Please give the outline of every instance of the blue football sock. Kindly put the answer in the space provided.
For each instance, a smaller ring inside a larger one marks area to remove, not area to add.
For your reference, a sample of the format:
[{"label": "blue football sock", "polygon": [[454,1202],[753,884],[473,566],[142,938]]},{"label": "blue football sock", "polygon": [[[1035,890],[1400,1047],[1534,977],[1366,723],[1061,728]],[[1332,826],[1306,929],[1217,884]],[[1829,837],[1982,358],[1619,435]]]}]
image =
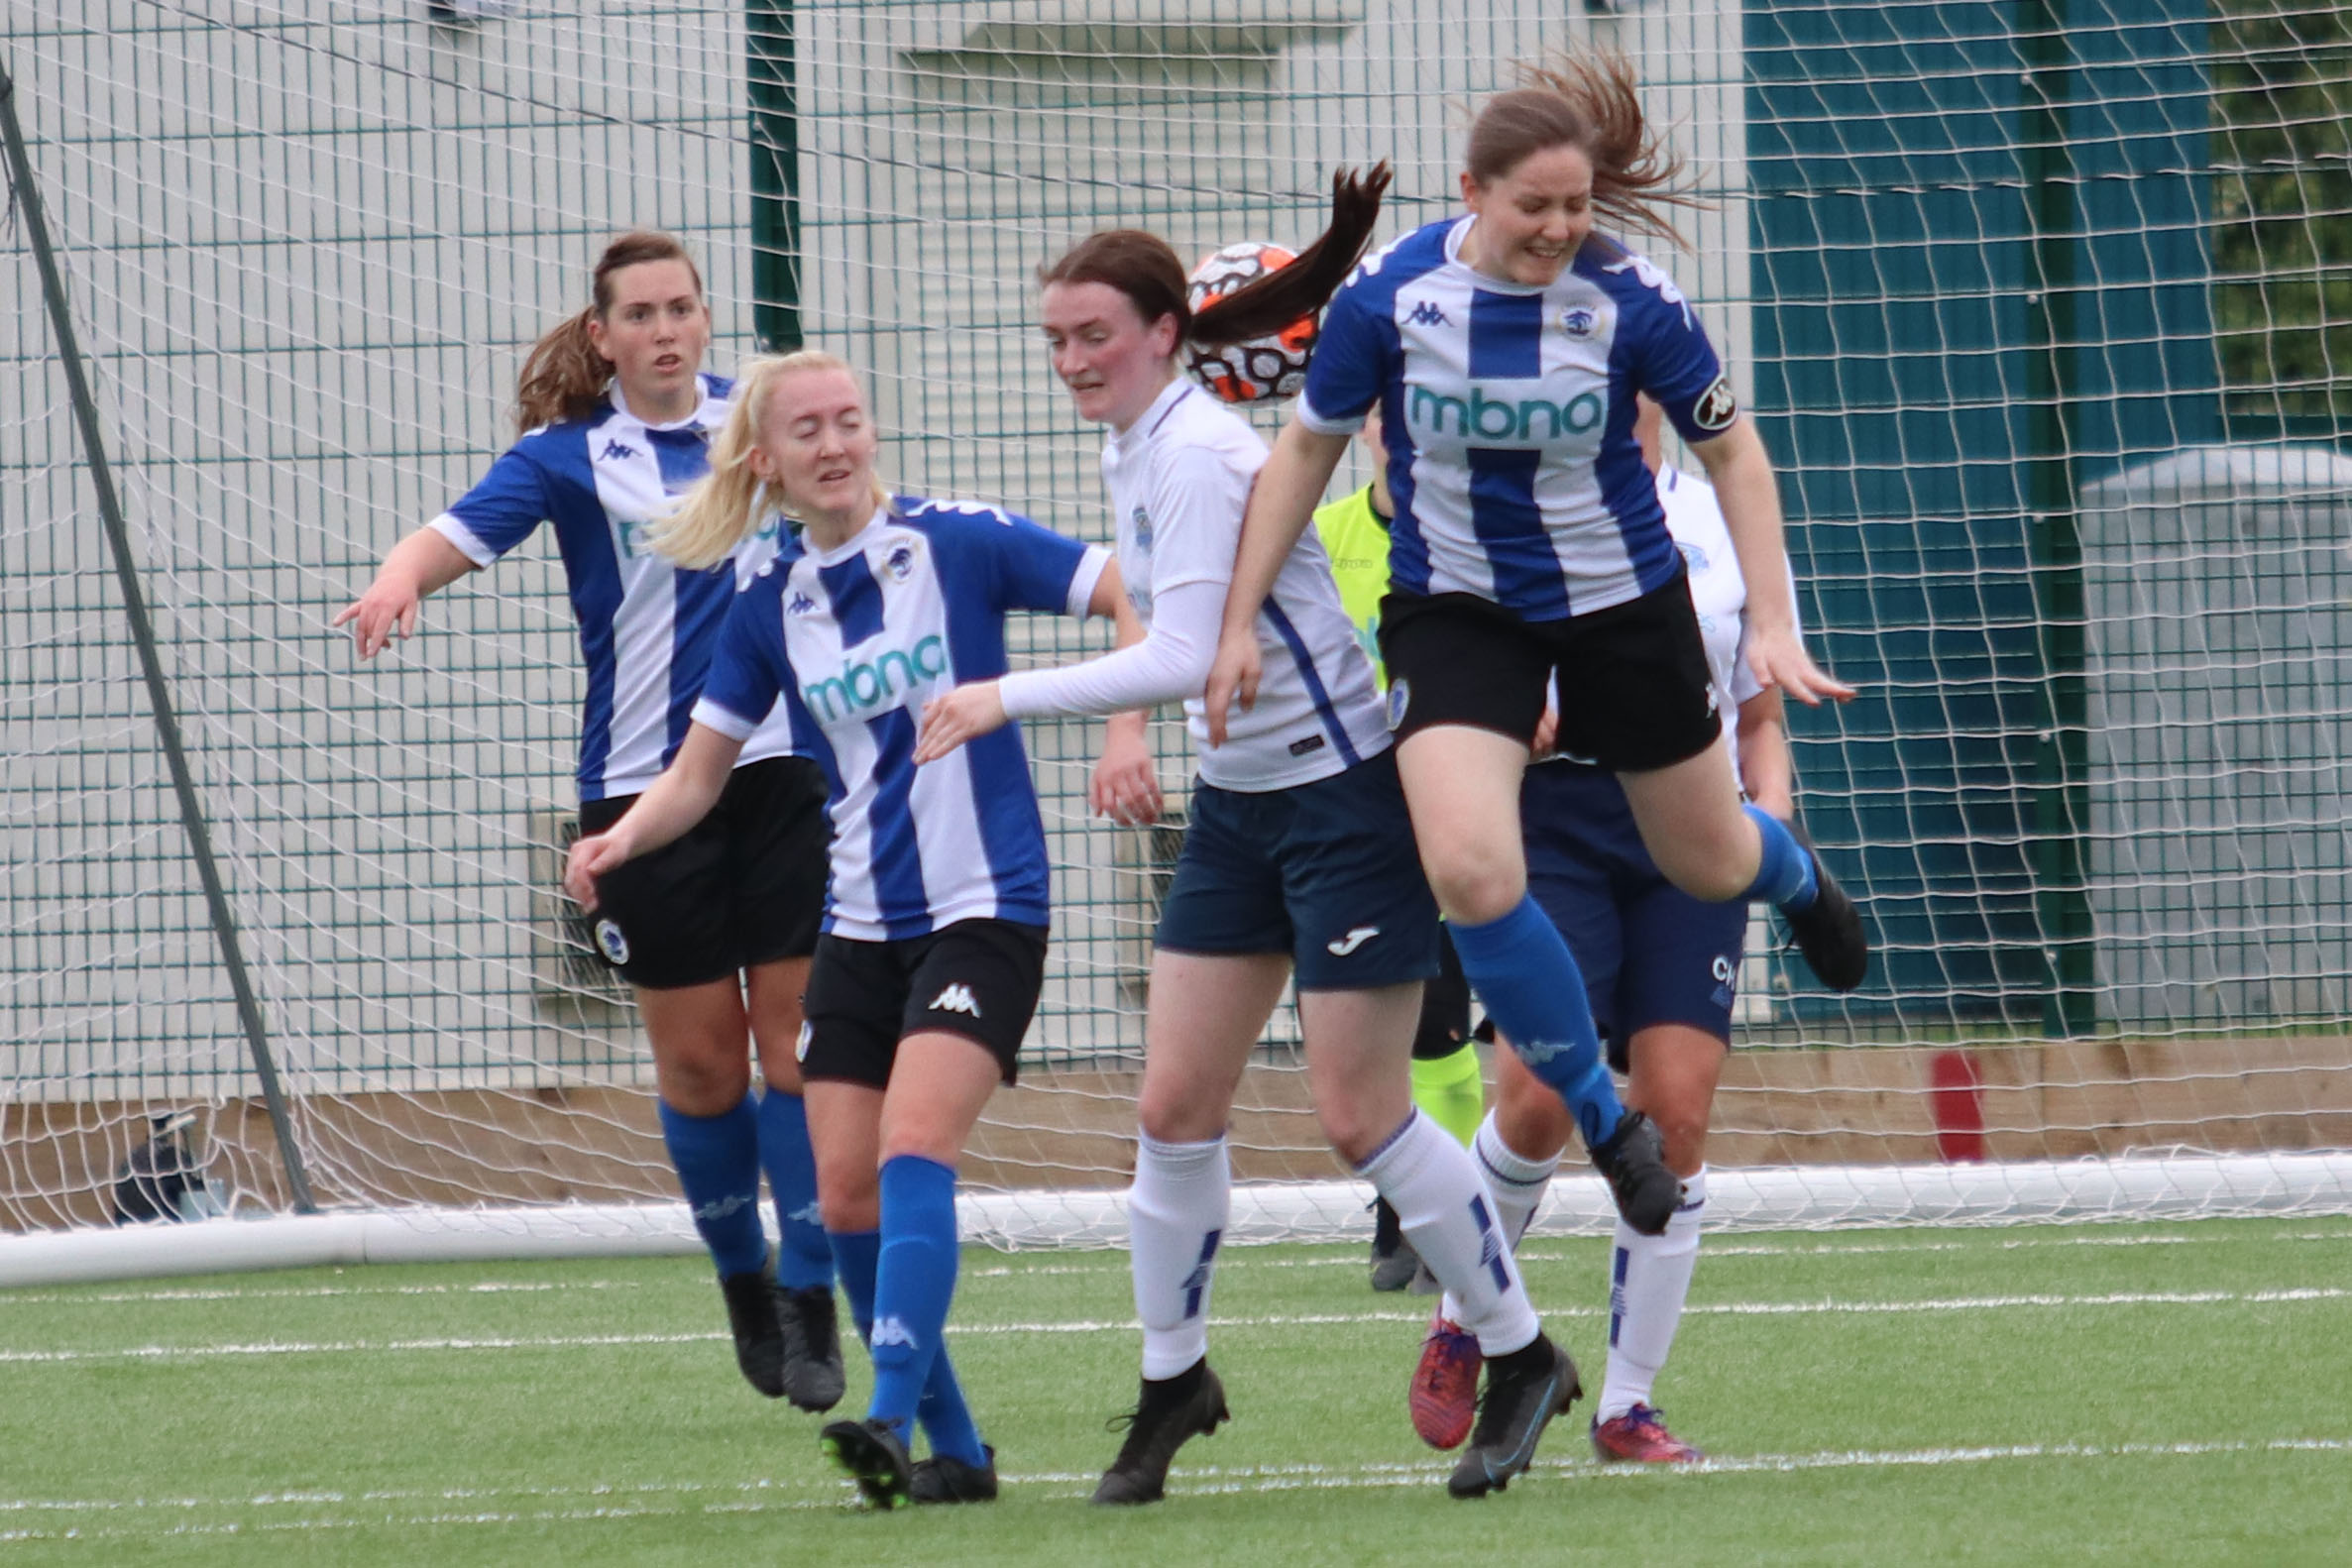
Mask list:
[{"label": "blue football sock", "polygon": [[805,1103],[800,1096],[770,1087],[762,1093],[758,1109],[760,1160],[766,1171],[778,1218],[781,1241],[777,1265],[778,1284],[789,1289],[829,1288],[834,1281],[834,1261],[819,1212],[815,1167],[808,1129]]},{"label": "blue football sock", "polygon": [[1448,921],[1465,973],[1500,1030],[1529,1068],[1569,1104],[1588,1148],[1606,1142],[1617,1133],[1624,1112],[1604,1059],[1582,975],[1567,945],[1530,895],[1500,919],[1483,925]]},{"label": "blue football sock", "polygon": [[[934,1357],[917,1408],[917,1418],[930,1438],[932,1451],[977,1467],[987,1463],[983,1443],[970,1414],[944,1344]],[[840,1286],[848,1300],[860,1344],[867,1342],[872,1320],[876,1271],[881,1242],[878,1230],[853,1233],[829,1233],[832,1253],[837,1262]]]},{"label": "blue football sock", "polygon": [[882,1241],[876,1272],[873,1326],[868,1340],[876,1376],[868,1417],[888,1421],[907,1437],[941,1341],[958,1266],[953,1170],[925,1158],[901,1155],[888,1160],[880,1171]]},{"label": "blue football sock", "polygon": [[872,1319],[876,1273],[881,1242],[880,1231],[829,1232],[828,1237],[836,1264],[840,1288],[847,1298],[859,1343],[868,1344]]},{"label": "blue football sock", "polygon": [[1742,809],[1758,828],[1761,843],[1759,868],[1751,885],[1740,897],[1742,901],[1762,900],[1787,911],[1800,912],[1811,907],[1819,896],[1814,857],[1797,840],[1787,825],[1750,803]]},{"label": "blue football sock", "polygon": [[691,1116],[661,1102],[659,1115],[667,1149],[695,1222],[722,1277],[756,1271],[766,1264],[767,1246],[759,1218],[759,1123],[748,1095],[729,1111],[711,1117]]}]

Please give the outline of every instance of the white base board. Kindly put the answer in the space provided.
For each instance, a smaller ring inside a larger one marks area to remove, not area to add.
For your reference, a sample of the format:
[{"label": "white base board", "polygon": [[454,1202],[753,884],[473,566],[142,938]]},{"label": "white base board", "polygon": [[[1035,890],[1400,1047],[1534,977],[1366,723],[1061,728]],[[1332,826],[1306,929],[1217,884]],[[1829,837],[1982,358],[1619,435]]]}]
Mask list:
[{"label": "white base board", "polygon": [[[2352,1151],[2240,1156],[2184,1155],[2044,1164],[1711,1169],[1709,1231],[2184,1219],[2273,1214],[2352,1212]],[[0,1237],[0,1288],[322,1266],[698,1254],[703,1250],[682,1203],[488,1209],[396,1209],[48,1232]],[[1127,1239],[1123,1190],[967,1192],[958,1201],[964,1240],[1004,1250],[1117,1247]],[[1228,1240],[1237,1243],[1359,1241],[1368,1233],[1370,1188],[1358,1182],[1245,1184],[1235,1189]],[[1556,1177],[1531,1232],[1541,1235],[1607,1235],[1616,1214],[1597,1176]]]}]

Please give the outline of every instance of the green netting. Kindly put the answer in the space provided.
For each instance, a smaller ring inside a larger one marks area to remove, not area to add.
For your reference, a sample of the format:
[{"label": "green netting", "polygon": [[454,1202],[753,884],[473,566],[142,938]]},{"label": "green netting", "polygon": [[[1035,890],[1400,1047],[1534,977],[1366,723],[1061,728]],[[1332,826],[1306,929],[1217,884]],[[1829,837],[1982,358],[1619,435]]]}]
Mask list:
[{"label": "green netting", "polygon": [[[1600,42],[1627,51],[1709,201],[1670,258],[1781,462],[1808,618],[1831,664],[1868,689],[1850,710],[1796,720],[1810,815],[1885,942],[1878,979],[1852,1002],[1822,996],[1755,932],[1741,1029],[1787,1045],[2342,1030],[2346,1017],[2346,558],[2352,491],[2340,445],[2352,246],[2347,11],[2311,0],[2113,0],[1931,7],[1656,0],[1616,13],[1503,0],[1076,0],[969,5],[875,1],[786,6],[799,109],[795,268],[803,331],[868,370],[903,488],[998,501],[1076,534],[1108,538],[1092,431],[1053,384],[1032,320],[1034,267],[1091,228],[1142,223],[1193,254],[1238,240],[1310,238],[1335,165],[1396,162],[1388,234],[1451,211],[1466,107],[1546,47]],[[515,367],[536,335],[580,303],[586,267],[612,232],[645,222],[687,235],[705,264],[723,371],[753,342],[752,235],[790,232],[756,209],[740,5],[537,3],[473,26],[434,26],[420,2],[0,0],[0,58],[11,72],[271,1034],[296,1095],[452,1090],[528,1094],[648,1077],[630,1015],[571,933],[552,879],[569,820],[580,674],[559,565],[546,538],[432,603],[419,638],[368,669],[326,625],[391,544],[461,491],[503,445]],[[21,224],[0,235],[0,811],[7,916],[0,979],[0,1094],[22,1105],[235,1099],[253,1087],[137,676]],[[1085,821],[1089,726],[1030,728],[1062,882],[1054,976],[1030,1050],[1038,1068],[1127,1062],[1140,1047],[1140,976],[1170,841]],[[1087,634],[1040,620],[1027,650],[1066,657]],[[1181,730],[1157,730],[1171,787],[1184,778]]]}]

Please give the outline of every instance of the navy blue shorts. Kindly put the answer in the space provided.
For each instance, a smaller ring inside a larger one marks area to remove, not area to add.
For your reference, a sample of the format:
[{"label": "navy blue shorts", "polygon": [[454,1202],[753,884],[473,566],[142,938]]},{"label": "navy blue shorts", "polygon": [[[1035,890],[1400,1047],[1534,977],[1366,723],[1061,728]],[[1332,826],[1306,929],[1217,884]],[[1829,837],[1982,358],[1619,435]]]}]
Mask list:
[{"label": "navy blue shorts", "polygon": [[1745,902],[1707,903],[1670,884],[1643,845],[1623,790],[1609,772],[1568,763],[1551,763],[1528,768],[1522,782],[1521,817],[1531,893],[1565,939],[1583,974],[1612,1066],[1625,1071],[1627,1041],[1642,1028],[1668,1023],[1689,1025],[1729,1043],[1731,1014],[1749,913]]},{"label": "navy blue shorts", "polygon": [[1298,990],[1356,990],[1429,979],[1439,974],[1437,908],[1422,871],[1392,749],[1330,777],[1286,789],[1249,794],[1196,783],[1183,844],[1158,929],[1157,947],[1173,952],[1216,955],[1279,952],[1290,957]]}]

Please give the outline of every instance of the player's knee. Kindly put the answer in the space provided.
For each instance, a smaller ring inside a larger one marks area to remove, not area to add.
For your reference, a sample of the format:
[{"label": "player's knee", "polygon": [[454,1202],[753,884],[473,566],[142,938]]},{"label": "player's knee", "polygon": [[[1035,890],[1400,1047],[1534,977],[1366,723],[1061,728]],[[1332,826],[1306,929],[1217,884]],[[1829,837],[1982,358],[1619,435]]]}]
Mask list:
[{"label": "player's knee", "polygon": [[1660,1132],[1667,1166],[1678,1174],[1687,1176],[1697,1171],[1704,1163],[1709,1118],[1703,1110],[1694,1112],[1686,1108],[1669,1108],[1659,1113],[1648,1113]]},{"label": "player's knee", "polygon": [[1360,1165],[1377,1153],[1409,1114],[1409,1099],[1404,1110],[1385,1101],[1378,1104],[1327,1096],[1331,1103],[1317,1103],[1318,1121],[1328,1144],[1338,1156],[1352,1166]]},{"label": "player's knee", "polygon": [[1724,836],[1696,836],[1666,844],[1645,844],[1661,870],[1676,887],[1702,901],[1720,903],[1739,899],[1755,879],[1759,852],[1751,837]]},{"label": "player's knee", "polygon": [[1525,892],[1525,871],[1519,856],[1475,845],[1456,857],[1425,856],[1425,869],[1438,904],[1449,919],[1467,924],[1483,924],[1499,919],[1517,906]]},{"label": "player's knee", "polygon": [[1137,1100],[1138,1123],[1144,1135],[1162,1143],[1193,1143],[1213,1140],[1223,1134],[1230,1107],[1210,1103],[1214,1096],[1188,1091],[1184,1083],[1147,1078]]},{"label": "player's knee", "polygon": [[1557,1155],[1566,1147],[1574,1130],[1570,1112],[1558,1094],[1524,1071],[1503,1076],[1494,1113],[1496,1128],[1506,1146],[1525,1160],[1538,1161]]},{"label": "player's knee", "polygon": [[852,1234],[879,1228],[879,1186],[874,1173],[866,1172],[860,1180],[853,1175],[820,1170],[819,1207],[822,1223],[828,1231]]}]

